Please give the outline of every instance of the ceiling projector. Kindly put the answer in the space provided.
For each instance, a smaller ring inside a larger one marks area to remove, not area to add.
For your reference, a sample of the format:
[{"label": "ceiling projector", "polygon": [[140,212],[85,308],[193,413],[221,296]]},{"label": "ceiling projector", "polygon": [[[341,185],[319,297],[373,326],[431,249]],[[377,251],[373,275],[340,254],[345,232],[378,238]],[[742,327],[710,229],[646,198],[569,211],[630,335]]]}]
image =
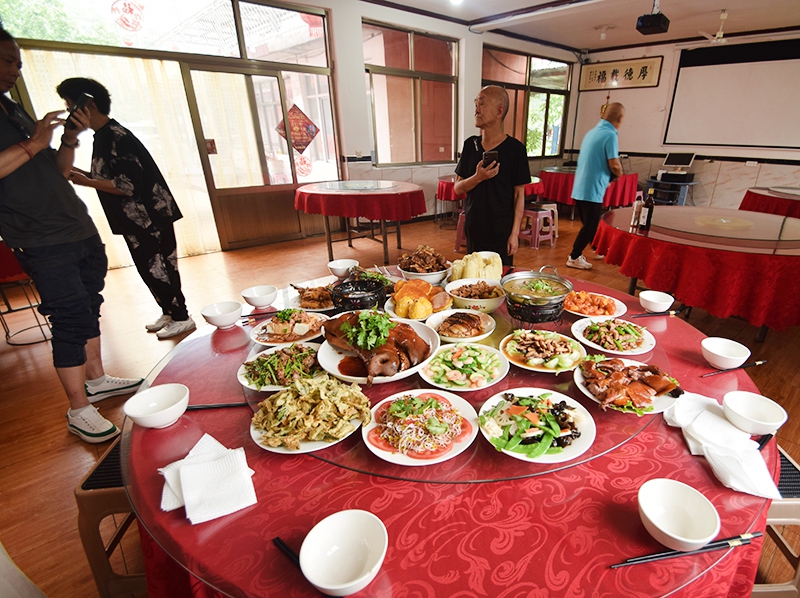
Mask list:
[{"label": "ceiling projector", "polygon": [[639,17],[637,21],[636,28],[641,34],[646,35],[658,34],[667,32],[669,27],[669,19],[662,13],[657,12],[650,14],[646,14]]}]

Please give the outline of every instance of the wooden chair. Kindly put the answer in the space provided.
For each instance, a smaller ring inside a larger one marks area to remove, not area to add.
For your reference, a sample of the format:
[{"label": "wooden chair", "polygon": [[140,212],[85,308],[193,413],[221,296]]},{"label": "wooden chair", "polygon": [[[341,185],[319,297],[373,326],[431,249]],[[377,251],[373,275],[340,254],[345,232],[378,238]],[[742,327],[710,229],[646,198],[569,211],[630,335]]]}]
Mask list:
[{"label": "wooden chair", "polygon": [[[146,594],[145,574],[119,574],[113,570],[110,559],[125,533],[136,519],[124,488],[121,470],[119,437],[75,489],[75,495],[78,508],[78,528],[82,543],[101,598],[129,597],[131,593]],[[113,532],[108,542],[105,542],[100,532],[100,524],[107,516],[124,514],[124,516]]]},{"label": "wooden chair", "polygon": [[779,446],[781,465],[780,477],[778,487],[783,498],[772,502],[767,517],[767,533],[795,571],[794,577],[790,582],[775,584],[755,584],[751,597],[757,598],[800,598],[800,557],[792,548],[780,530],[778,526],[795,525],[800,525],[800,466]]}]

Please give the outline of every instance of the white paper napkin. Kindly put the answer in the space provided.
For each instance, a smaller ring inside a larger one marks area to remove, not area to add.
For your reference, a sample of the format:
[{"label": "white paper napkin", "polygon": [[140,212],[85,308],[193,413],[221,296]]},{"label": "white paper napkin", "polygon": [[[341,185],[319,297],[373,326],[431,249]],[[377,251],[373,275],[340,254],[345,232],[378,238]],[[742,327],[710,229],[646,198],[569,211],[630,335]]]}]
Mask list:
[{"label": "white paper napkin", "polygon": [[772,499],[780,499],[781,496],[758,449],[758,444],[750,438],[749,434],[732,425],[724,416],[723,408],[714,399],[693,393],[684,393],[664,413],[664,419],[670,426],[680,427],[692,454],[705,456],[715,475],[725,486],[741,492]]},{"label": "white paper napkin", "polygon": [[185,458],[158,469],[165,479],[162,495],[161,508],[165,511],[170,511],[185,505],[187,515],[193,523],[198,523],[231,513],[256,503],[256,497],[251,478],[254,472],[247,466],[244,449],[230,450],[206,433],[191,450]]}]

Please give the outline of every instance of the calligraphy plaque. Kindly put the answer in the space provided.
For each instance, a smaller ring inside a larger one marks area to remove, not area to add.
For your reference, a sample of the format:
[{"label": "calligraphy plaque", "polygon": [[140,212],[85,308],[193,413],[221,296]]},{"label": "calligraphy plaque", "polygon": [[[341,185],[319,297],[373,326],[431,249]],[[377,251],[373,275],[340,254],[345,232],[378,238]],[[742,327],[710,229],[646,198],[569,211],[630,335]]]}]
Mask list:
[{"label": "calligraphy plaque", "polygon": [[620,61],[591,63],[582,65],[579,90],[582,91],[644,87],[657,87],[659,83],[663,56],[657,56],[637,59]]}]

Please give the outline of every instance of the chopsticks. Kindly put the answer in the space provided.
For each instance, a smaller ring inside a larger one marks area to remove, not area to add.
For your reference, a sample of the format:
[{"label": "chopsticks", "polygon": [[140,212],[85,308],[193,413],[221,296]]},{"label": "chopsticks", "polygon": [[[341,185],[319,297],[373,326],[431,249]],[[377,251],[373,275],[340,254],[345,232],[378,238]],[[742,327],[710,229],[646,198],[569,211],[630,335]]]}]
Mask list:
[{"label": "chopsticks", "polygon": [[201,404],[191,405],[187,406],[187,410],[201,410],[221,408],[236,407],[245,406],[249,407],[249,404],[245,402],[238,402],[234,403],[229,403],[207,404]]},{"label": "chopsticks", "polygon": [[270,318],[274,316],[277,310],[273,309],[271,311],[265,312],[252,313],[248,315],[243,317],[240,321],[244,324],[254,324],[264,319]]},{"label": "chopsticks", "polygon": [[292,561],[294,565],[300,568],[299,555],[290,547],[279,537],[275,537],[272,541],[275,546],[280,550]]},{"label": "chopsticks", "polygon": [[700,377],[703,378],[720,374],[741,369],[758,366],[765,364],[768,360],[760,360],[748,363],[740,366],[736,368],[725,369],[712,372],[701,375]]},{"label": "chopsticks", "polygon": [[761,451],[766,445],[773,436],[773,434],[764,434],[760,439],[758,443],[758,450]]},{"label": "chopsticks", "polygon": [[719,540],[712,542],[697,550],[685,552],[674,550],[636,557],[631,558],[622,563],[615,564],[610,566],[612,568],[617,568],[686,556],[704,553],[746,545],[751,543],[752,539],[762,536],[763,532],[757,531]]},{"label": "chopsticks", "polygon": [[630,318],[655,317],[656,316],[668,316],[679,315],[687,306],[683,306],[678,309],[661,312],[654,312],[638,314],[634,314],[627,316]]}]

